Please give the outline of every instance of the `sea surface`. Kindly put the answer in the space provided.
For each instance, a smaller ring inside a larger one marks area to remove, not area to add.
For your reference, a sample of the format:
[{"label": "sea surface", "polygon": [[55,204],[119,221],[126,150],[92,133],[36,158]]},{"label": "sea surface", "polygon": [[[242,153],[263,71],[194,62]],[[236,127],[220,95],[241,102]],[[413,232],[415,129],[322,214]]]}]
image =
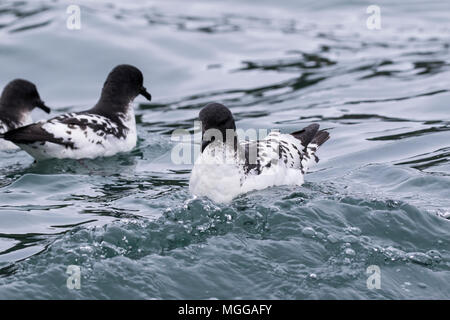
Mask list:
[{"label": "sea surface", "polygon": [[[107,74],[117,64],[130,63],[143,70],[145,85],[154,98],[150,104],[139,96],[135,106],[139,143],[132,152],[108,158],[82,161],[48,161],[37,163],[24,151],[0,151],[0,299],[450,299],[450,3],[446,1],[357,1],[247,0],[213,1],[8,1],[0,1],[0,88],[16,77],[35,82],[43,100],[54,109],[53,114],[88,109],[96,103]],[[241,129],[273,129],[290,133],[314,122],[330,131],[331,137],[317,153],[321,160],[306,176],[304,185],[276,187],[241,195],[229,204],[216,204],[208,199],[191,197],[188,187],[191,164],[175,164],[171,155],[176,144],[171,135],[175,129],[188,129],[187,139],[195,140],[194,123],[202,106],[214,100],[230,107]],[[381,29],[367,28],[368,6],[374,4],[380,8]],[[80,7],[81,29],[70,29],[72,11],[67,8],[74,4]],[[73,268],[80,269],[80,289],[70,286]],[[32,113],[35,120],[50,117],[37,109]]]}]

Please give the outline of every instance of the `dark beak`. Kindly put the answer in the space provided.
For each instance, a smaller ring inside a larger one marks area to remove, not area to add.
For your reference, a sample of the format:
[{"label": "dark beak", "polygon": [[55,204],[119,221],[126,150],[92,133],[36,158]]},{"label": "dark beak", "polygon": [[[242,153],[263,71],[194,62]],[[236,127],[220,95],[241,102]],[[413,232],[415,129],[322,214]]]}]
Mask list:
[{"label": "dark beak", "polygon": [[140,91],[140,94],[144,96],[148,101],[151,101],[152,97],[150,93],[148,93],[145,87],[142,87]]},{"label": "dark beak", "polygon": [[211,141],[207,141],[203,140],[202,143],[201,152],[203,152],[206,147],[211,143]]},{"label": "dark beak", "polygon": [[204,140],[204,131],[202,134],[202,143],[201,152],[203,152],[206,147],[211,143],[214,141],[215,141],[215,137],[213,136],[208,140]]},{"label": "dark beak", "polygon": [[50,113],[51,111],[51,109],[45,105],[43,101],[41,100],[39,100],[36,105],[36,106],[42,110],[47,113]]}]

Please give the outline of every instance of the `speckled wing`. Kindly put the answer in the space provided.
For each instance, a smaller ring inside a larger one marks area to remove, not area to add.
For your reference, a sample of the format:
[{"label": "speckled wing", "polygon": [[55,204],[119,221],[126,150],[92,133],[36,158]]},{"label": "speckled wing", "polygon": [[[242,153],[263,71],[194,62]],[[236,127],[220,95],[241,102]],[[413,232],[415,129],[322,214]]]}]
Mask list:
[{"label": "speckled wing", "polygon": [[301,130],[290,134],[282,134],[278,132],[271,132],[265,139],[257,141],[244,142],[240,145],[245,151],[245,157],[246,161],[245,165],[246,173],[256,174],[260,174],[265,170],[273,166],[284,166],[288,168],[299,169],[303,175],[313,162],[318,162],[319,160],[315,154],[319,146],[325,142],[330,137],[327,131],[319,131],[319,125],[313,124]]},{"label": "speckled wing", "polygon": [[7,132],[4,136],[5,139],[18,144],[33,144],[39,142],[43,143],[48,142],[54,143],[68,148],[77,149],[81,147],[86,143],[102,144],[108,134],[114,135],[116,137],[124,136],[123,128],[119,128],[119,126],[108,119],[102,116],[94,114],[76,113],[64,114],[46,121],[42,121]]}]

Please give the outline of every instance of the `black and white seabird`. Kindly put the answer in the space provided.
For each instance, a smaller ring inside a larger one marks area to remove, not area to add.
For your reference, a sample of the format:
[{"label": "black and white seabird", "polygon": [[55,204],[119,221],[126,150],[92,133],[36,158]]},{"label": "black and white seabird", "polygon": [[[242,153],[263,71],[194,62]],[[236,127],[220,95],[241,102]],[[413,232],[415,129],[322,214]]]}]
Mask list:
[{"label": "black and white seabird", "polygon": [[191,174],[189,186],[191,193],[196,196],[205,196],[216,202],[230,202],[235,196],[253,190],[258,190],[277,185],[302,185],[304,181],[304,175],[312,164],[319,161],[315,153],[322,144],[329,139],[329,133],[324,130],[319,130],[319,124],[312,124],[299,131],[288,134],[282,134],[276,131],[272,131],[262,140],[238,142],[234,118],[230,110],[221,104],[215,103],[210,103],[201,110],[199,116],[202,127],[202,140],[201,153],[195,163]]},{"label": "black and white seabird", "polygon": [[[31,114],[32,110],[37,107],[50,114],[50,108],[47,107],[41,99],[36,87],[34,84],[26,80],[20,79],[15,79],[6,85],[0,97],[0,134],[4,133],[10,130],[32,123]],[[17,149],[17,146],[0,138],[0,150],[13,149]]]},{"label": "black and white seabird", "polygon": [[111,156],[120,152],[128,152],[136,146],[137,139],[136,124],[132,102],[140,94],[150,101],[151,96],[143,85],[143,75],[136,67],[129,65],[117,65],[109,74],[103,87],[100,98],[96,105],[87,111],[63,114],[46,121],[42,121],[4,133],[3,138],[14,143],[27,152],[37,160],[53,158],[68,158],[77,159],[103,157]]}]

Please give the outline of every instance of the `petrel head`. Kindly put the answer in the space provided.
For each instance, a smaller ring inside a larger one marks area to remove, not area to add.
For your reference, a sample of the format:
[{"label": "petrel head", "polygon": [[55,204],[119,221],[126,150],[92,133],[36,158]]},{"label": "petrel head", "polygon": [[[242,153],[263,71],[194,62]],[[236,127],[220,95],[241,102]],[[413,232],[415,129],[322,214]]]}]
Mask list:
[{"label": "petrel head", "polygon": [[36,107],[40,108],[47,113],[50,113],[50,108],[46,106],[44,102],[42,101],[35,85],[29,81],[21,79],[15,79],[7,84],[4,89],[1,95],[0,100],[0,105],[3,111],[11,114],[14,113],[20,116],[26,116],[30,112]]},{"label": "petrel head", "polygon": [[[221,137],[223,140],[223,142],[227,142],[227,138],[230,138],[230,129],[232,135],[233,141],[229,141],[234,143],[235,139],[235,133],[236,127],[235,122],[233,116],[231,112],[228,108],[223,105],[219,103],[209,103],[200,111],[199,118],[202,124],[202,153],[206,146],[210,143],[216,139],[216,137],[212,130],[216,130],[221,133]],[[208,130],[210,130],[211,134],[207,134]]]},{"label": "petrel head", "polygon": [[131,65],[122,64],[115,67],[108,75],[103,87],[101,99],[108,100],[119,101],[123,100],[129,102],[135,99],[140,94],[144,96],[147,100],[151,101],[151,95],[147,91],[143,84],[143,74],[139,69]]}]

